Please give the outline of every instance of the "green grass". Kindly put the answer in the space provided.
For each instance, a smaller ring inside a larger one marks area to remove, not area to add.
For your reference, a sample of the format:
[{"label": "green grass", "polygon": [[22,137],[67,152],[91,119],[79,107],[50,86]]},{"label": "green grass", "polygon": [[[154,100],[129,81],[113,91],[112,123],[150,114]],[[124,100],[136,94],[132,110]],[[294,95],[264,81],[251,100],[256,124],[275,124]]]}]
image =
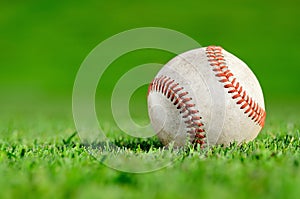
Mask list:
[{"label": "green grass", "polygon": [[[283,110],[272,107],[265,128],[255,141],[238,146],[234,144],[226,148],[219,146],[213,147],[206,151],[190,148],[180,151],[159,149],[160,144],[155,137],[147,140],[130,138],[126,136],[110,140],[122,149],[117,153],[126,155],[133,154],[138,157],[156,157],[159,162],[163,156],[158,155],[163,152],[177,159],[172,165],[157,171],[145,174],[133,174],[116,171],[102,164],[86,151],[75,131],[71,118],[67,116],[53,116],[23,114],[28,117],[12,117],[12,119],[2,119],[0,127],[0,185],[1,189],[0,198],[115,198],[239,198],[298,198],[299,194],[300,174],[300,144],[299,121],[296,106]],[[294,108],[294,112],[289,111]],[[285,111],[290,113],[288,116]]]}]

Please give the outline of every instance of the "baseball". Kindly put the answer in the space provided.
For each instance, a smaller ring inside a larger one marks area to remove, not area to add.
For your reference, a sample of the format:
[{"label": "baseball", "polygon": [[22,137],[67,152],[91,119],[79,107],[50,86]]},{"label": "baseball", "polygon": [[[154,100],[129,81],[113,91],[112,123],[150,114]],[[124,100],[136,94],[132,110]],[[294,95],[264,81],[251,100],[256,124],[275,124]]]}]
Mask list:
[{"label": "baseball", "polygon": [[149,86],[148,95],[148,110],[151,123],[158,137],[164,145],[168,145],[172,143],[174,147],[180,147],[189,143],[198,143],[203,147],[210,145],[215,145],[222,144],[226,146],[233,142],[241,143],[253,140],[258,134],[263,127],[266,115],[262,90],[256,77],[246,64],[237,57],[218,46],[210,46],[188,51],[177,56],[168,62],[158,73]]}]

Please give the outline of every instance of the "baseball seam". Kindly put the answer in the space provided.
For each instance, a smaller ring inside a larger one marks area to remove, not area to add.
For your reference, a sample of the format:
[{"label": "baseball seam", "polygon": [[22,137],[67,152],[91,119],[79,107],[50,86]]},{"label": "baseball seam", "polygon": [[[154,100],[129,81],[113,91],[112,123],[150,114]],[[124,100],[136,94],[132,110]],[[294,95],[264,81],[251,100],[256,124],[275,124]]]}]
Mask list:
[{"label": "baseball seam", "polygon": [[230,69],[229,69],[223,54],[222,52],[223,48],[216,46],[210,46],[206,48],[206,53],[209,63],[212,67],[216,77],[220,78],[219,82],[223,83],[225,89],[228,89],[228,93],[232,95],[232,99],[239,100],[235,103],[241,107],[239,108],[245,110],[243,114],[247,114],[249,118],[262,127],[264,126],[265,119],[266,113],[263,108],[259,106],[257,102],[255,101],[248,95]]},{"label": "baseball seam", "polygon": [[192,98],[188,96],[189,92],[184,90],[184,87],[180,87],[178,82],[177,84],[174,79],[166,76],[162,76],[154,79],[151,83],[149,87],[148,92],[154,91],[163,94],[166,98],[170,100],[177,109],[180,110],[180,114],[183,119],[187,129],[187,133],[194,136],[192,143],[199,143],[202,147],[205,143],[205,137],[206,139],[205,131],[203,128],[203,124],[201,121],[202,117],[198,116],[199,110],[195,109],[195,104],[191,102]]}]

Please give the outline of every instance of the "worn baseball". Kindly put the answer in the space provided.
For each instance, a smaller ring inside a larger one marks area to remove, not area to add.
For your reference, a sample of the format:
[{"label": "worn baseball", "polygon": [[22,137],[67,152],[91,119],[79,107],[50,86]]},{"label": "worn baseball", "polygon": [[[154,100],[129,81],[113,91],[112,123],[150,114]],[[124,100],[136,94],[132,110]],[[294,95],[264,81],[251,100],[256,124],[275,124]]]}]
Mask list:
[{"label": "worn baseball", "polygon": [[175,147],[180,147],[190,143],[199,143],[202,147],[210,145],[222,144],[226,146],[234,142],[240,143],[254,140],[264,125],[266,115],[262,90],[256,77],[246,64],[238,58],[220,47],[214,46],[210,46],[189,51],[177,56],[167,63],[158,73],[149,86],[148,95],[148,110],[151,123],[158,137],[165,146],[171,144]]}]

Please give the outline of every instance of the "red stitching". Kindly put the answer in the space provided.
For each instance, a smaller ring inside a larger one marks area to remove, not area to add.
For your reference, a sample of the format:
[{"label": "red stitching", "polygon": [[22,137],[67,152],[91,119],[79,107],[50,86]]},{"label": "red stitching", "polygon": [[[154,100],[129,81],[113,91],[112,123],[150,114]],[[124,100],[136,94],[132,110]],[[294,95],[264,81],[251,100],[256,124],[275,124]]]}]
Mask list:
[{"label": "red stitching", "polygon": [[[218,81],[222,83],[223,83],[225,88],[229,89],[228,93],[232,93],[232,99],[240,99],[235,103],[240,106],[240,109],[244,109],[248,107],[244,112],[244,113],[249,115],[247,116],[256,123],[263,127],[265,121],[266,113],[252,98],[247,95],[243,88],[240,84],[236,79],[226,64],[226,62],[222,53],[223,48],[216,46],[210,46],[206,48],[206,53],[208,60],[210,64],[213,68],[213,71],[216,72],[216,77],[218,77],[223,78]],[[231,78],[232,80],[229,79]]]},{"label": "red stitching", "polygon": [[205,131],[203,128],[203,124],[201,121],[201,117],[197,115],[200,112],[197,110],[195,110],[195,104],[191,102],[192,98],[188,97],[189,92],[185,91],[183,87],[179,87],[179,83],[175,83],[175,81],[169,77],[165,76],[160,76],[162,77],[155,78],[151,83],[148,88],[148,92],[153,91],[161,93],[169,99],[173,103],[176,108],[180,110],[179,113],[181,114],[187,129],[187,133],[196,135],[192,143],[199,143],[202,147],[205,143],[205,137],[206,139]]}]

